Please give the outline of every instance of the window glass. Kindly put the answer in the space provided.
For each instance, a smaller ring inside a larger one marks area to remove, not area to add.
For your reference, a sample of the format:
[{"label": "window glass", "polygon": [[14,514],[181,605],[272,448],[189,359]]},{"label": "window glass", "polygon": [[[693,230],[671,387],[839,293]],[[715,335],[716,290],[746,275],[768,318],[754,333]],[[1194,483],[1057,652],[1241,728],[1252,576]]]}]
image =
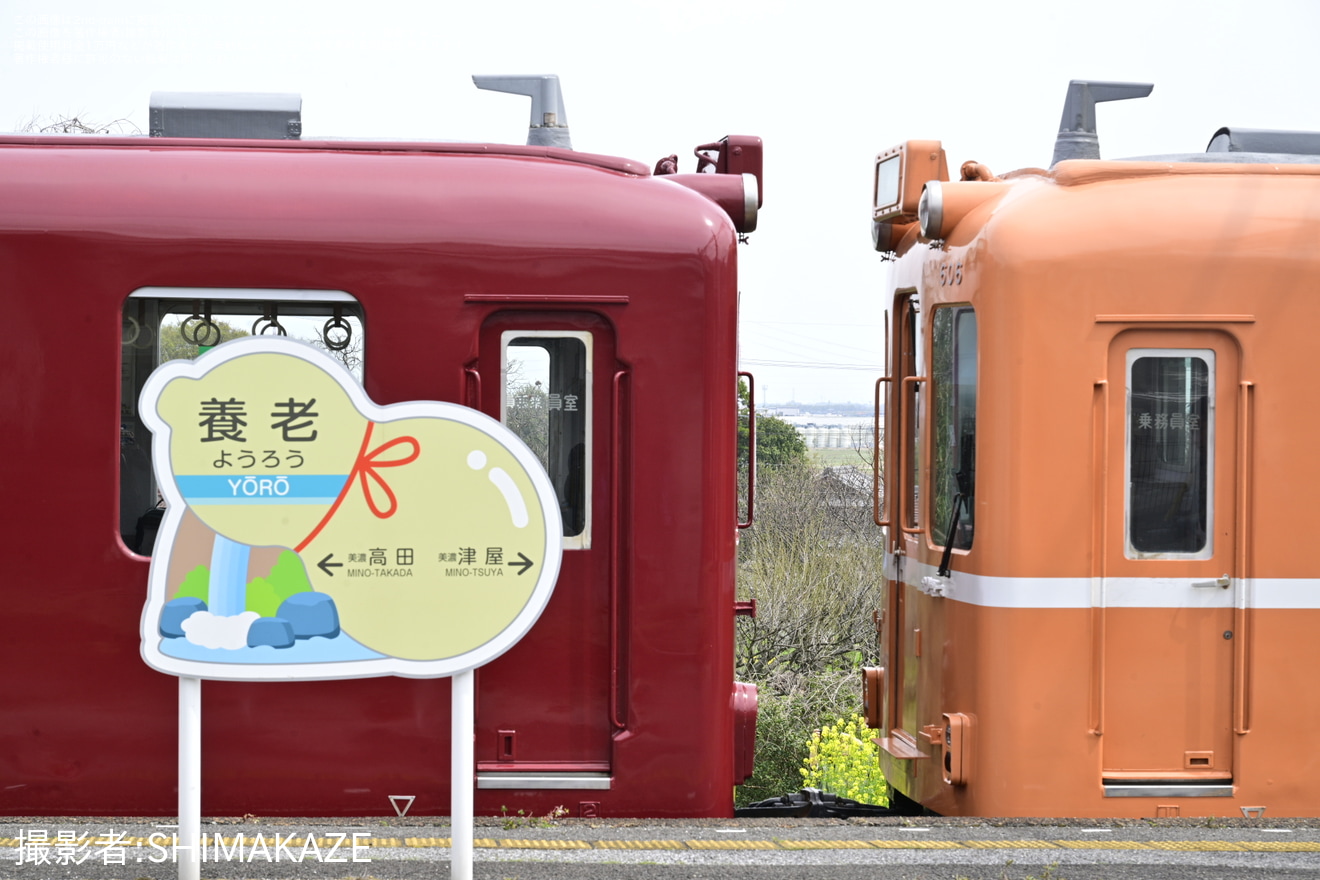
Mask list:
[{"label": "window glass", "polygon": [[900,380],[919,376],[923,366],[922,339],[918,331],[918,305],[916,296],[912,294],[902,312],[898,354],[900,373],[899,391],[900,399],[900,412],[905,418],[905,429],[900,439],[899,467],[903,472],[903,490],[906,495],[902,502],[902,527],[911,529],[916,527],[919,520],[922,495],[922,462],[920,435],[923,401],[926,396],[919,383],[907,383]]},{"label": "window glass", "polygon": [[503,382],[502,421],[528,445],[544,466],[558,496],[566,547],[584,548],[589,546],[590,460],[590,416],[591,412],[589,351],[590,334],[571,332],[537,332],[511,331],[503,335]]},{"label": "window glass", "polygon": [[128,549],[150,556],[163,510],[151,463],[151,435],[139,416],[138,399],[148,376],[165,360],[194,358],[223,341],[253,334],[285,335],[319,347],[341,361],[358,380],[362,380],[364,341],[361,307],[347,294],[334,291],[240,290],[155,288],[140,290],[127,299],[122,316],[121,358],[120,481],[120,534]]},{"label": "window glass", "polygon": [[[977,390],[977,328],[975,312],[969,306],[939,308],[933,315],[932,350],[933,436],[931,515],[930,529],[933,541],[941,546],[951,543],[955,549],[971,549],[974,529],[975,445]],[[958,523],[951,534],[956,506]]]},{"label": "window glass", "polygon": [[1209,555],[1210,486],[1213,376],[1213,351],[1146,351],[1129,352],[1128,422],[1128,542],[1131,552]]}]

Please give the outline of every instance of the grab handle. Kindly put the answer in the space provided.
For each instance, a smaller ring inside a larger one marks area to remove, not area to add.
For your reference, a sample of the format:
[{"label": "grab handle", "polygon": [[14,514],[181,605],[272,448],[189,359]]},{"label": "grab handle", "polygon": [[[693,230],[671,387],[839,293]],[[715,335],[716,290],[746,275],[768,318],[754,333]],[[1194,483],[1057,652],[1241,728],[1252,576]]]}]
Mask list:
[{"label": "grab handle", "polygon": [[740,520],[737,524],[738,529],[745,529],[753,525],[754,515],[755,478],[756,470],[756,427],[755,404],[754,377],[750,372],[739,371],[736,376],[746,379],[748,387],[748,454],[747,487],[747,517],[745,521]]},{"label": "grab handle", "polygon": [[612,385],[611,442],[611,495],[612,521],[610,525],[609,567],[611,684],[610,691],[610,719],[616,733],[627,728],[626,673],[629,628],[627,624],[623,588],[624,570],[622,524],[632,519],[624,513],[625,495],[623,481],[625,470],[623,458],[625,437],[624,418],[628,372],[621,369],[614,374]]},{"label": "grab handle", "polygon": [[873,522],[880,527],[889,527],[891,523],[889,493],[886,493],[884,515],[882,519],[880,491],[881,487],[881,466],[882,462],[880,438],[881,434],[880,418],[882,397],[881,392],[881,384],[892,384],[892,377],[880,377],[875,383],[875,400],[873,416],[873,454],[872,458],[873,476]]},{"label": "grab handle", "polygon": [[1236,634],[1233,645],[1233,729],[1238,735],[1250,733],[1250,670],[1249,666],[1251,630],[1247,609],[1248,578],[1251,572],[1250,537],[1253,451],[1251,445],[1253,438],[1253,412],[1254,382],[1239,381],[1239,402],[1236,503],[1236,549],[1235,558],[1238,588],[1234,603],[1234,627]]},{"label": "grab handle", "polygon": [[464,368],[465,380],[464,391],[466,396],[465,405],[470,408],[481,410],[481,376],[478,370],[472,367]]}]

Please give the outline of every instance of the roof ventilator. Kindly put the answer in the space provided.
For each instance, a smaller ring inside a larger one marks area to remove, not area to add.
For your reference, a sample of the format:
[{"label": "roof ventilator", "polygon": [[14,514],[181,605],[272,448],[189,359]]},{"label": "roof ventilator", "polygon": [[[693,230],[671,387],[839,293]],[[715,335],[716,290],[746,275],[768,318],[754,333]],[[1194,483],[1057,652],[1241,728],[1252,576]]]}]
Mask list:
[{"label": "roof ventilator", "polygon": [[474,84],[481,89],[528,96],[532,101],[527,145],[557,147],[572,149],[570,134],[557,75],[473,75]]},{"label": "roof ventilator", "polygon": [[1100,159],[1095,112],[1095,103],[1147,97],[1153,89],[1153,83],[1093,82],[1073,79],[1069,84],[1051,165],[1070,159]]}]

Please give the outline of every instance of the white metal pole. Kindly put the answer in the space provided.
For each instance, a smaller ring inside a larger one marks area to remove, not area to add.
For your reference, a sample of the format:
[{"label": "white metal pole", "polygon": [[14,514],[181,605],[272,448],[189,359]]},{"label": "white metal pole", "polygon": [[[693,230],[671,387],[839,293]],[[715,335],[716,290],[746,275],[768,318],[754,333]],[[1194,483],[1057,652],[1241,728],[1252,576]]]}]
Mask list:
[{"label": "white metal pole", "polygon": [[451,790],[451,880],[472,880],[473,874],[475,699],[474,673],[471,669],[452,675]]},{"label": "white metal pole", "polygon": [[201,679],[180,675],[179,680],[178,778],[178,846],[176,850],[179,880],[200,880],[201,814]]}]

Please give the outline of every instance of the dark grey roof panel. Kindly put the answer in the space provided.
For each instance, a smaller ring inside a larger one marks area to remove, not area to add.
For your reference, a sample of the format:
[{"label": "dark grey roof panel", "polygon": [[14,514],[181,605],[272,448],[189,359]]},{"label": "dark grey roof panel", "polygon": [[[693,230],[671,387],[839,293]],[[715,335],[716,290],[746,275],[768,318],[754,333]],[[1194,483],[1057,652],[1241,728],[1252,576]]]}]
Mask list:
[{"label": "dark grey roof panel", "polygon": [[301,134],[301,96],[291,93],[220,93],[152,92],[150,107],[150,135],[156,137],[234,138],[251,139],[299,139]]},{"label": "dark grey roof panel", "polygon": [[1300,153],[1228,152],[1172,154],[1132,157],[1125,157],[1118,161],[1134,161],[1188,163],[1260,164],[1265,165],[1294,164],[1320,164],[1320,152],[1312,154]]},{"label": "dark grey roof panel", "polygon": [[1207,147],[1207,153],[1261,153],[1307,155],[1320,155],[1320,132],[1251,129],[1222,127],[1216,132]]}]

